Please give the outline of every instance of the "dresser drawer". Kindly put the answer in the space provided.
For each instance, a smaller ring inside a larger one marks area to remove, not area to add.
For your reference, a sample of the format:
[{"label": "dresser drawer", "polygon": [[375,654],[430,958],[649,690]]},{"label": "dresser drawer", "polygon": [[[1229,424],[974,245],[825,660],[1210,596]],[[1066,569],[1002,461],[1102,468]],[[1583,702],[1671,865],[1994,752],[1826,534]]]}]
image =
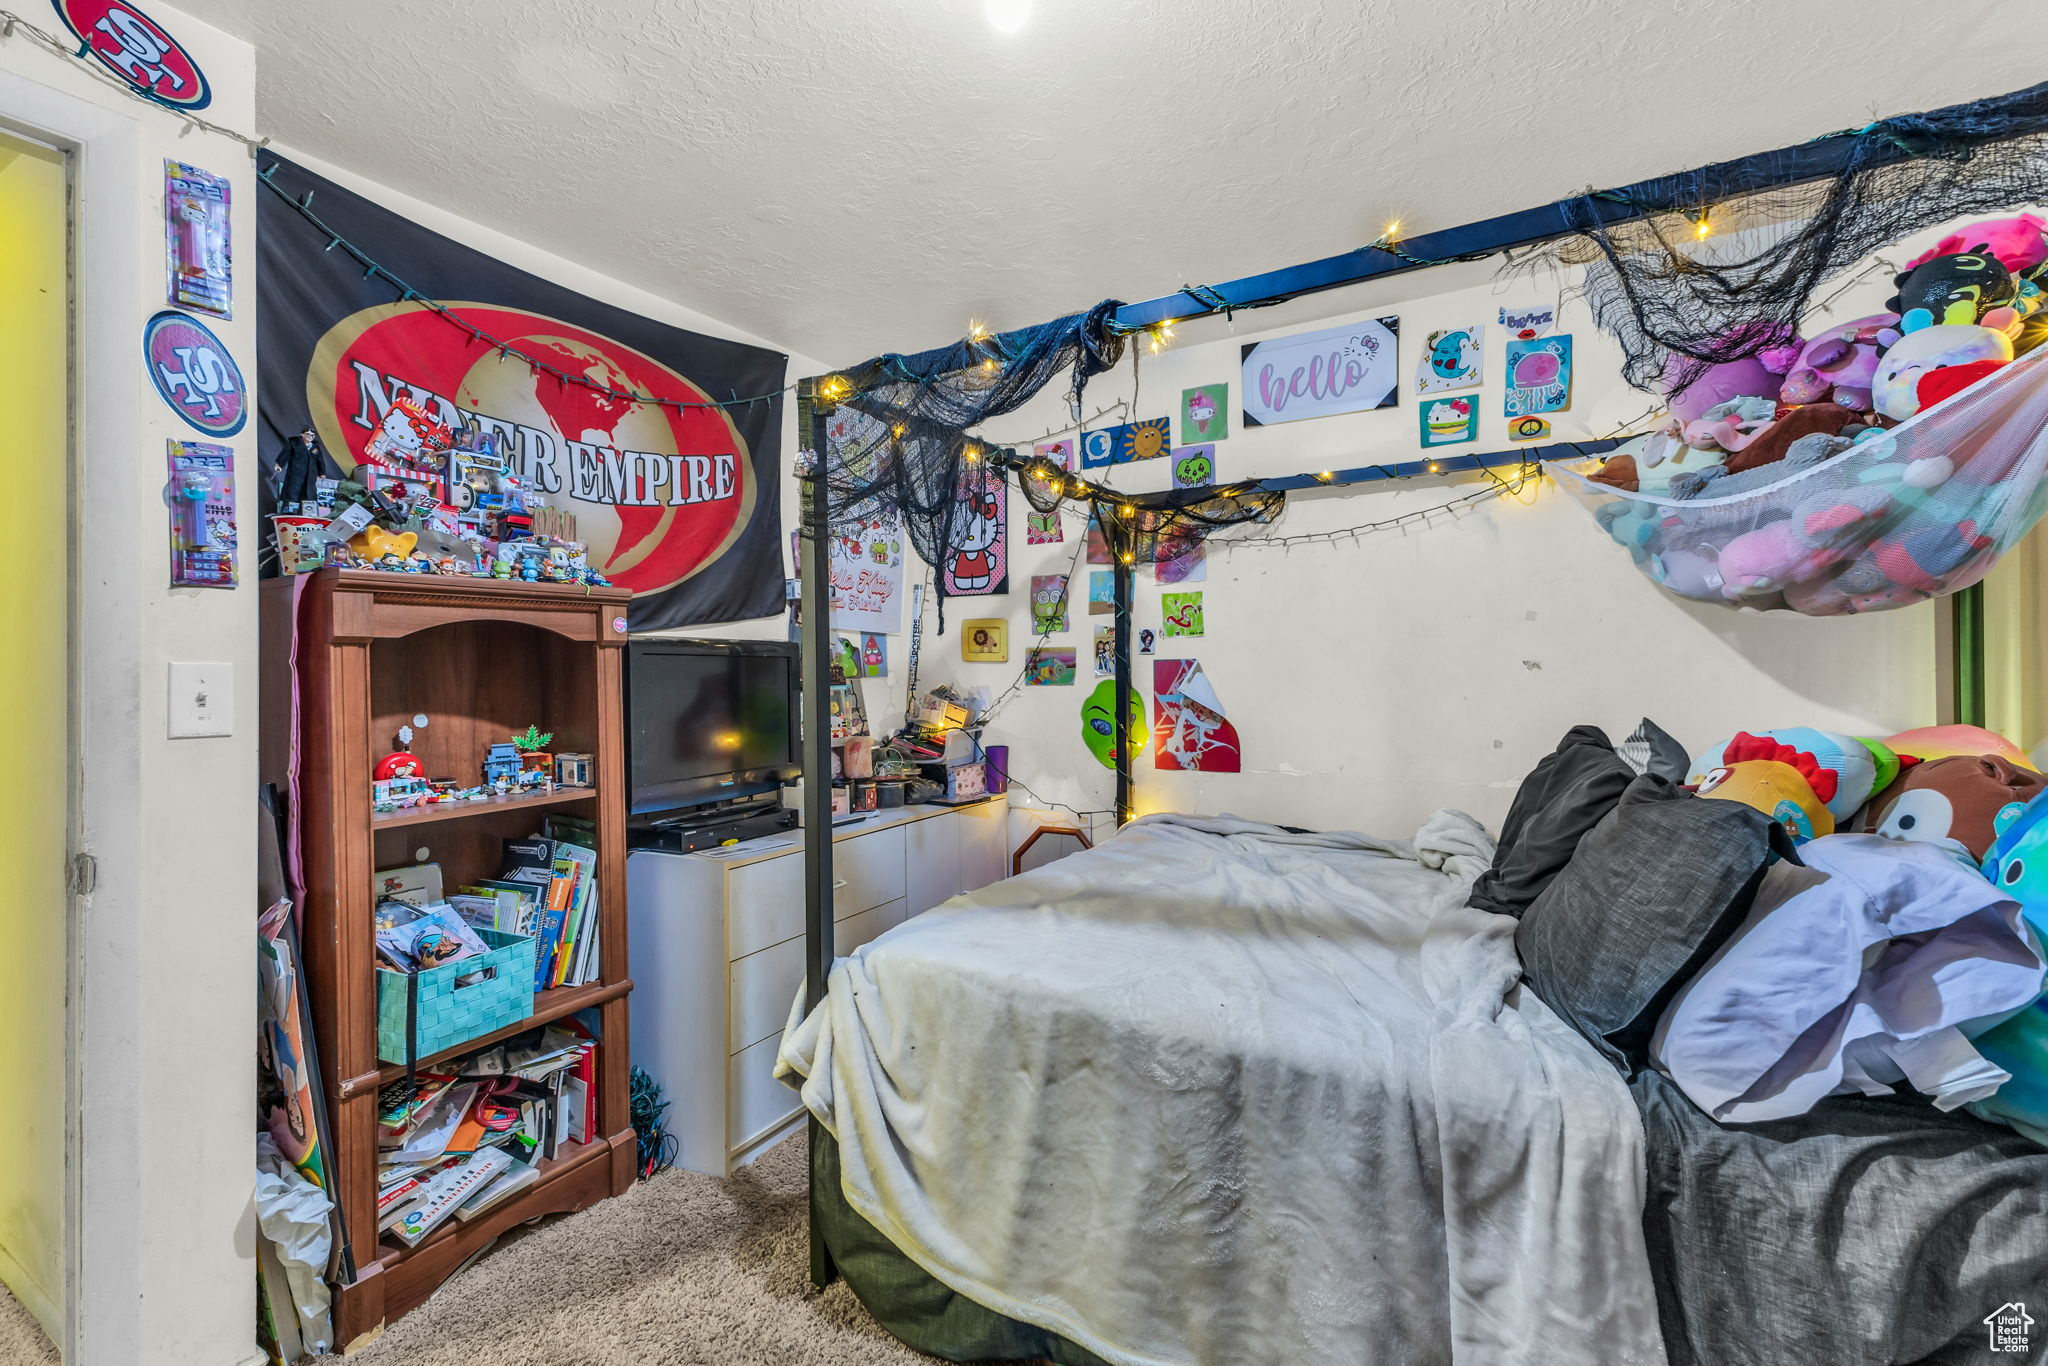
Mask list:
[{"label": "dresser drawer", "polygon": [[[731,869],[727,875],[728,909],[728,953],[733,961],[805,933],[804,859],[794,853]],[[902,898],[905,894],[905,849],[903,829],[899,826],[834,842],[835,921]]]},{"label": "dresser drawer", "polygon": [[[805,975],[806,941],[801,935],[729,963],[728,1051],[735,1054],[783,1029]],[[900,900],[837,920],[834,929],[834,956],[845,956],[903,920],[903,904]]]},{"label": "dresser drawer", "polygon": [[800,1111],[803,1105],[797,1092],[777,1080],[773,1076],[780,1035],[764,1039],[728,1059],[728,1146],[734,1149],[781,1125]]}]

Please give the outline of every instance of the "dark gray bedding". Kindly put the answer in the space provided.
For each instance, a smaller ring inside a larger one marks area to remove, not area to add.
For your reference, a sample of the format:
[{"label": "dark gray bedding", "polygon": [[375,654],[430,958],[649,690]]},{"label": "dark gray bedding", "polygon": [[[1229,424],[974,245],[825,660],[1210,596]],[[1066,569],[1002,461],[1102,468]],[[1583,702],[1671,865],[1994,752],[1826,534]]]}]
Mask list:
[{"label": "dark gray bedding", "polygon": [[[1645,1228],[1670,1366],[1867,1366],[2032,1360],[2048,1337],[2048,1152],[2007,1129],[1958,1113],[1944,1115],[1920,1100],[1831,1099],[1799,1118],[1730,1128],[1711,1121],[1662,1075],[1645,1069],[1631,1084],[1646,1130],[1648,1170]],[[2024,1301],[2042,1322],[2027,1356],[1990,1354],[1984,1318],[2010,1301]]]}]

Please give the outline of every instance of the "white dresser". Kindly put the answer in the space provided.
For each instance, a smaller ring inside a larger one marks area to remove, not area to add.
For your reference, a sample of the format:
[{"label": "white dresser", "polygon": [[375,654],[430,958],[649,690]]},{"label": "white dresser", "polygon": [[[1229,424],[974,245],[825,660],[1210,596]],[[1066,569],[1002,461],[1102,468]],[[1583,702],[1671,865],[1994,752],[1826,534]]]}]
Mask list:
[{"label": "white dresser", "polygon": [[[723,1176],[792,1130],[802,1111],[796,1092],[773,1079],[777,1047],[805,967],[804,869],[799,831],[726,848],[683,855],[635,851],[628,860],[633,1061],[659,1081],[671,1106],[663,1122],[679,1143],[679,1166]],[[957,895],[1008,876],[1007,801],[995,798],[963,807],[920,806],[879,813],[834,831],[835,952],[842,956],[907,919]]]}]

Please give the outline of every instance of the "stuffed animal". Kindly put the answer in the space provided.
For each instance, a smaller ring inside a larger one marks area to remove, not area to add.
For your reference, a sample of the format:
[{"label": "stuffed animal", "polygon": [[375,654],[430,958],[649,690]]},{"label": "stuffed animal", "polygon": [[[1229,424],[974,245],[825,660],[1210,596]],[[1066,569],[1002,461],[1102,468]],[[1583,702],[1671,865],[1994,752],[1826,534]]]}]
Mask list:
[{"label": "stuffed animal", "polygon": [[1931,595],[1953,592],[1981,578],[1991,567],[1991,558],[1985,554],[1994,546],[1993,538],[1982,533],[1974,517],[1979,505],[1974,490],[1966,489],[1954,493],[1946,486],[1919,500],[1911,517],[1902,520],[1898,528],[1872,542],[1868,552],[1874,564],[1896,585]]},{"label": "stuffed animal", "polygon": [[1794,442],[1813,434],[1832,436],[1854,429],[1860,431],[1866,423],[1862,414],[1831,402],[1817,402],[1793,409],[1753,434],[1740,451],[1726,462],[1731,474],[1780,461]]},{"label": "stuffed animal", "polygon": [[1835,823],[1831,813],[1818,797],[1805,774],[1790,764],[1768,760],[1749,760],[1718,766],[1703,774],[1696,790],[1699,797],[1735,801],[1758,809],[1783,827],[1796,845],[1835,832]]},{"label": "stuffed animal", "polygon": [[1783,380],[1780,397],[1784,403],[1801,404],[1830,401],[1857,413],[1869,413],[1872,409],[1870,388],[1883,348],[1878,339],[1881,332],[1897,327],[1898,319],[1889,313],[1869,316],[1829,328],[1807,343]]},{"label": "stuffed animal", "polygon": [[[1932,326],[1979,323],[1997,310],[2010,307],[2017,295],[2017,285],[2011,273],[1990,250],[1988,243],[1979,243],[1964,252],[1931,257],[1895,276],[1898,293],[1884,305],[1900,317],[1899,330],[1906,335]],[[1985,324],[1999,330],[2017,318],[2016,311],[2012,318]]]},{"label": "stuffed animal", "polygon": [[1907,272],[1938,257],[1974,251],[1989,251],[2013,277],[2028,275],[2048,260],[2048,221],[2029,212],[2006,218],[1986,220],[1945,236],[1933,247],[1905,262]]},{"label": "stuffed animal", "polygon": [[1697,601],[1718,602],[1722,600],[1724,583],[1718,564],[1718,552],[1713,546],[1702,544],[1670,549],[1650,557],[1652,577],[1664,587],[1680,596]]},{"label": "stuffed animal", "polygon": [[[2038,998],[2026,1008],[1974,1034],[1972,1042],[1983,1058],[2011,1074],[1992,1096],[1967,1106],[1977,1116],[2007,1125],[2048,1147],[2048,999]],[[2048,801],[2037,798],[2020,807],[2003,807],[1995,819],[1997,835],[1980,868],[2000,891],[2015,900],[2038,949],[2048,938]]]},{"label": "stuffed animal", "polygon": [[1680,392],[1671,392],[1683,359],[1675,357],[1667,364],[1662,387],[1671,417],[1679,426],[1702,419],[1709,409],[1737,398],[1761,398],[1775,402],[1780,392],[1784,367],[1773,370],[1763,358],[1753,356],[1710,366]]},{"label": "stuffed animal", "polygon": [[1680,433],[1685,444],[1693,449],[1737,452],[1744,450],[1760,432],[1773,424],[1777,409],[1774,400],[1758,397],[1735,397],[1715,405],[1693,421],[1683,424]]},{"label": "stuffed animal", "polygon": [[1985,858],[1998,834],[1996,819],[2011,807],[2007,820],[2048,786],[2042,776],[1996,756],[1957,755],[1913,765],[1872,804],[1869,827],[1878,835],[1901,840],[1935,844],[1962,856],[1975,867]]},{"label": "stuffed animal", "polygon": [[1903,421],[1921,411],[1920,382],[1924,376],[1946,367],[1975,365],[1988,360],[1994,369],[2013,360],[2012,342],[2003,332],[1972,324],[1945,324],[1923,327],[1904,336],[1883,353],[1872,381],[1872,398],[1876,411],[1895,421]]},{"label": "stuffed animal", "polygon": [[1930,761],[1955,755],[1986,755],[1999,757],[2021,769],[2039,771],[2025,751],[2004,737],[1977,726],[1958,724],[1911,728],[1889,737],[1883,742],[1904,760]]},{"label": "stuffed animal", "polygon": [[1700,783],[1718,767],[1764,761],[1787,765],[1800,774],[1832,818],[1832,822],[1845,821],[1869,800],[1877,771],[1872,752],[1852,736],[1807,727],[1771,729],[1758,734],[1739,732],[1729,741],[1694,758],[1687,782]]}]

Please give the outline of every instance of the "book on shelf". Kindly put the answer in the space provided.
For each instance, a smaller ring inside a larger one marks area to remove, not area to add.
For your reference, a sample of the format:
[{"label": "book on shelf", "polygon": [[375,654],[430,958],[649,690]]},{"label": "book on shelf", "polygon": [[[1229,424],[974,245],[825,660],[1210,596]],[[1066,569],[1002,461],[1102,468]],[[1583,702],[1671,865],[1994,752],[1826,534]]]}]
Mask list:
[{"label": "book on shelf", "polygon": [[508,1199],[538,1182],[540,1175],[538,1167],[513,1157],[507,1166],[491,1183],[479,1190],[456,1209],[456,1219],[466,1222],[482,1216]]}]

